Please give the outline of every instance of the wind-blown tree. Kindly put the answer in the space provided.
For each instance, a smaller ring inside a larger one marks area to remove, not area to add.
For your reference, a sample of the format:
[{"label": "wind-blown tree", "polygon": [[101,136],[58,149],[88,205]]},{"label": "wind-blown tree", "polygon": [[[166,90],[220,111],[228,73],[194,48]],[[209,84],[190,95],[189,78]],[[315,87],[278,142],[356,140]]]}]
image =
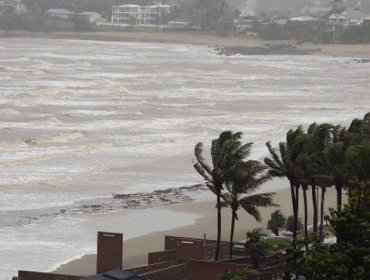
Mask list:
[{"label": "wind-blown tree", "polygon": [[196,161],[194,167],[198,173],[202,176],[208,188],[216,195],[217,221],[217,238],[215,256],[215,260],[218,260],[221,236],[221,196],[224,185],[231,172],[243,158],[249,155],[249,144],[242,145],[240,141],[242,134],[241,132],[234,133],[230,131],[225,131],[220,134],[218,138],[213,140],[211,146],[211,152],[212,166],[208,164],[203,156],[203,145],[201,141],[196,145],[194,150]]},{"label": "wind-blown tree", "polygon": [[[328,187],[335,184],[335,175],[339,176],[338,169],[333,168],[328,157],[328,149],[332,148],[339,142],[340,136],[343,130],[340,125],[335,126],[328,123],[316,124],[318,123],[314,123],[309,126],[307,133],[310,140],[310,157],[312,162],[310,166],[312,177],[311,179],[313,191],[316,190],[316,186],[321,187],[320,233],[320,238],[323,239],[322,229],[323,225],[324,205],[326,189]],[[318,205],[316,205],[316,194],[313,198],[314,210],[314,231],[317,231],[317,226],[318,220],[317,216],[318,212]],[[341,193],[341,188],[336,189]],[[331,156],[335,155],[334,154],[332,149]]]},{"label": "wind-blown tree", "polygon": [[286,222],[286,218],[282,212],[280,211],[282,210],[277,210],[272,213],[271,212],[271,217],[267,225],[267,229],[271,230],[276,236],[279,236],[279,231],[281,228],[285,228]]},{"label": "wind-blown tree", "polygon": [[[237,212],[241,208],[251,215],[259,222],[261,222],[261,216],[258,207],[262,207],[275,206],[272,198],[275,193],[265,193],[251,194],[254,192],[264,183],[270,179],[270,176],[265,172],[267,167],[258,161],[252,160],[242,161],[237,163],[234,169],[230,172],[225,180],[225,187],[226,193],[222,194],[223,202],[223,206],[230,207],[232,211],[231,223],[229,256],[232,258],[235,223],[238,218]],[[250,153],[252,143],[244,144],[243,152],[246,158]]]},{"label": "wind-blown tree", "polygon": [[[302,150],[304,143],[304,131],[300,125],[297,129],[288,131],[286,138],[286,142],[280,142],[278,149],[273,148],[270,142],[267,142],[266,145],[270,153],[271,157],[266,157],[264,160],[265,164],[269,167],[269,174],[273,177],[277,177],[281,178],[285,177],[289,180],[291,195],[295,229],[293,231],[293,248],[295,251],[296,244],[299,203],[299,195],[300,179],[302,176],[302,171],[297,163],[298,158]],[[294,265],[296,268],[296,258],[294,255],[293,258]]]},{"label": "wind-blown tree", "polygon": [[252,264],[254,269],[258,269],[259,265],[259,261],[260,257],[264,254],[267,248],[266,243],[263,242],[263,240],[266,236],[267,235],[263,233],[261,229],[257,228],[252,230],[251,230],[246,233],[247,241],[246,239],[245,246],[246,250],[251,256]]},{"label": "wind-blown tree", "polygon": [[293,233],[293,232],[295,229],[296,226],[297,231],[300,232],[303,230],[303,224],[300,218],[299,217],[297,225],[295,225],[295,219],[293,215],[291,215],[287,217],[286,222],[285,229]]},{"label": "wind-blown tree", "polygon": [[349,198],[348,204],[344,206],[341,212],[336,211],[332,209],[330,215],[327,219],[338,239],[340,239],[342,243],[325,244],[315,241],[307,248],[302,249],[300,260],[300,273],[308,279],[327,280],[355,280],[365,280],[370,279],[370,262],[369,258],[370,254],[370,217],[369,213],[370,205],[370,185],[368,181],[367,185],[363,183],[358,183],[358,187]]}]

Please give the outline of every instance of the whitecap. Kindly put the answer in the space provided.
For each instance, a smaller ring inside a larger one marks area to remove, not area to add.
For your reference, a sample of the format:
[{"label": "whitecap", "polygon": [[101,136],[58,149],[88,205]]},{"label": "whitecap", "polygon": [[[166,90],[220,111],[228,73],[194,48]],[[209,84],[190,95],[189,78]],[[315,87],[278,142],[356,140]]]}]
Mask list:
[{"label": "whitecap", "polygon": [[3,115],[18,115],[21,113],[18,111],[13,109],[7,108],[3,109],[0,109],[0,114]]},{"label": "whitecap", "polygon": [[28,146],[26,142],[21,140],[16,140],[18,141],[9,142],[0,142],[0,149],[5,150],[3,149],[8,149],[10,150],[22,148],[27,148]]},{"label": "whitecap", "polygon": [[71,141],[82,137],[84,135],[78,131],[72,131],[74,132],[60,134],[56,135],[41,139],[32,140],[32,143],[38,144],[47,143],[51,143],[49,142],[56,143],[66,143]]},{"label": "whitecap", "polygon": [[42,126],[50,127],[60,124],[61,122],[58,118],[54,117],[52,117],[47,119],[41,120],[39,120],[35,122],[34,121],[35,125]]}]

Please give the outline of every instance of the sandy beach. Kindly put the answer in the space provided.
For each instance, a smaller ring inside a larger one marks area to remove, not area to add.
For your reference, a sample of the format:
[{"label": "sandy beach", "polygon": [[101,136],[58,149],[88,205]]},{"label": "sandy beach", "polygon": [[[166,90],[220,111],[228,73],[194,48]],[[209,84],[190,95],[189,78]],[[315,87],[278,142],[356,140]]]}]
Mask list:
[{"label": "sandy beach", "polygon": [[329,44],[297,43],[294,41],[282,41],[276,40],[270,41],[262,40],[257,37],[249,36],[236,36],[220,37],[204,34],[152,32],[153,33],[139,32],[77,32],[50,32],[46,33],[42,32],[8,31],[0,31],[0,37],[7,38],[13,37],[26,38],[47,38],[85,40],[112,41],[132,42],[173,43],[183,44],[204,45],[215,47],[260,47],[265,45],[278,44],[289,44],[300,50],[313,50],[324,55],[337,56],[353,57],[366,59],[370,59],[370,44]]},{"label": "sandy beach", "polygon": [[[145,235],[130,239],[124,241],[124,249],[123,268],[129,268],[147,264],[147,253],[157,251],[163,250],[165,235],[183,236],[197,238],[202,238],[205,233],[207,238],[214,239],[216,235],[216,217],[215,202],[212,200],[205,201],[179,204],[164,207],[152,208],[154,212],[160,209],[166,209],[175,212],[197,214],[202,216],[195,220],[194,224],[165,231],[152,232]],[[276,208],[269,208],[261,209],[262,219],[262,223],[258,223],[250,216],[242,210],[239,211],[239,219],[236,224],[235,240],[240,241],[244,240],[246,231],[257,227],[265,229],[267,222],[270,217],[270,213],[277,209],[281,209],[286,215],[291,215],[290,194],[289,188],[276,191],[275,200],[280,206]],[[58,273],[77,275],[91,275],[95,273],[96,255],[86,255],[81,258],[63,265],[54,272]],[[231,213],[229,209],[223,209],[223,226],[222,239],[227,241],[229,237],[230,219]],[[325,202],[326,208],[335,207],[335,189],[328,189]],[[159,224],[162,219],[167,219],[161,215],[158,219]],[[106,213],[106,219],[109,221],[111,215]],[[145,223],[145,216],[144,218],[137,223]],[[309,208],[311,211],[311,202],[309,199]],[[124,223],[121,228],[124,235]],[[300,215],[303,220],[303,211],[301,211]],[[312,220],[311,214],[308,221]]]}]

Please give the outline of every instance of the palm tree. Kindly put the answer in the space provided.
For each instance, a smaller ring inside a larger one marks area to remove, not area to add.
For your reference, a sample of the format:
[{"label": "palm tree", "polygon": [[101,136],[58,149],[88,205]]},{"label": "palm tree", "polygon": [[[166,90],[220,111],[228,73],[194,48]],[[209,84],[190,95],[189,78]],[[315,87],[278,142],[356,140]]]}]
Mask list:
[{"label": "palm tree", "polygon": [[305,144],[305,135],[301,125],[297,129],[288,131],[286,138],[286,142],[280,142],[278,151],[271,146],[270,142],[265,143],[270,153],[271,158],[268,157],[264,159],[265,164],[269,167],[269,174],[274,177],[285,177],[289,180],[291,194],[293,213],[294,220],[293,239],[292,245],[293,247],[293,261],[294,271],[297,271],[296,243],[298,220],[299,200],[299,190],[301,183],[302,171],[298,163],[299,156],[302,151]]},{"label": "palm tree", "polygon": [[[264,159],[265,164],[269,167],[269,174],[273,177],[285,177],[289,180],[291,193],[292,202],[293,214],[297,222],[298,216],[299,202],[299,198],[298,194],[300,185],[300,179],[302,175],[302,171],[297,163],[298,158],[302,150],[304,142],[304,133],[302,127],[299,127],[295,130],[289,130],[286,138],[287,142],[280,142],[278,151],[274,148],[272,148],[271,143],[267,141],[266,145],[269,151],[272,158],[268,157]],[[293,234],[293,238],[296,239],[296,230]]]},{"label": "palm tree", "polygon": [[247,240],[245,244],[246,251],[250,253],[253,267],[254,269],[258,269],[260,257],[265,253],[266,249],[266,245],[263,241],[263,240],[266,236],[267,235],[263,233],[261,229],[258,228],[251,230],[246,233]]},{"label": "palm tree", "polygon": [[[261,185],[270,179],[269,175],[265,173],[266,167],[258,161],[252,160],[240,161],[230,173],[226,180],[225,185],[226,193],[222,194],[223,202],[223,206],[230,207],[232,211],[229,252],[230,259],[232,257],[235,223],[238,218],[237,211],[241,208],[251,215],[259,222],[261,221],[261,216],[258,207],[262,207],[275,206],[271,197],[276,193],[250,194],[257,190]],[[246,154],[250,153],[252,142],[244,146],[247,147]]]},{"label": "palm tree", "polygon": [[216,195],[217,221],[217,236],[215,258],[216,262],[219,257],[219,252],[221,236],[221,196],[224,184],[230,173],[235,167],[245,156],[249,155],[249,148],[248,144],[242,145],[240,141],[242,135],[240,132],[234,133],[230,131],[225,131],[220,134],[218,138],[212,141],[211,149],[212,167],[208,164],[203,156],[203,144],[200,142],[196,145],[194,150],[196,161],[194,167],[199,174],[203,177],[208,188]]},{"label": "palm tree", "polygon": [[[326,188],[335,184],[335,176],[336,174],[339,181],[339,173],[335,173],[340,169],[334,169],[330,161],[330,157],[332,160],[336,158],[333,148],[339,141],[343,130],[340,125],[335,126],[328,123],[316,124],[315,122],[308,127],[307,134],[310,140],[310,144],[309,151],[311,160],[310,167],[313,199],[314,219],[314,231],[317,231],[318,215],[318,207],[316,198],[316,185],[321,187],[320,234],[321,239],[323,238],[322,234],[324,206]],[[338,186],[337,190],[340,191],[340,195],[338,195],[339,202],[337,204],[341,203],[341,190]]]}]

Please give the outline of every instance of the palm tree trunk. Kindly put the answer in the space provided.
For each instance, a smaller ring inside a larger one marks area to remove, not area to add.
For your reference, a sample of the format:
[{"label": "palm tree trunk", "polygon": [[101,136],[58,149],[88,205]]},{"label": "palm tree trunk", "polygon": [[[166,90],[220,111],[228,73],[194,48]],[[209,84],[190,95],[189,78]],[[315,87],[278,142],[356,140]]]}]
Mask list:
[{"label": "palm tree trunk", "polygon": [[233,253],[233,241],[235,225],[235,221],[237,216],[236,214],[236,210],[234,209],[232,209],[232,213],[231,228],[230,235],[229,254],[229,258],[232,259]]},{"label": "palm tree trunk", "polygon": [[294,186],[292,181],[290,181],[290,187],[291,193],[292,205],[293,215],[295,214],[296,204],[296,198]]},{"label": "palm tree trunk", "polygon": [[[336,187],[337,195],[337,212],[340,213],[342,209],[342,194],[343,186],[340,184],[336,184],[335,187]],[[337,243],[341,249],[342,246],[342,243],[340,234],[337,234]]]},{"label": "palm tree trunk", "polygon": [[308,236],[308,215],[307,198],[307,185],[303,185],[305,186],[302,186],[303,191],[304,207],[304,229],[305,239],[307,242]]},{"label": "palm tree trunk", "polygon": [[292,242],[293,252],[293,271],[296,272],[297,270],[297,264],[296,245],[296,232],[297,234],[296,225],[297,207],[297,196],[295,188],[294,190],[294,185],[292,180],[290,180],[291,196],[292,196],[293,214],[294,221],[293,230],[293,238]]},{"label": "palm tree trunk", "polygon": [[298,231],[298,224],[299,206],[299,189],[300,185],[298,184],[296,184],[295,187],[295,205],[294,222],[294,227],[293,238],[296,238]]},{"label": "palm tree trunk", "polygon": [[216,204],[217,210],[217,237],[216,244],[215,257],[215,261],[218,261],[219,257],[220,244],[221,236],[221,188],[217,188],[217,206]]},{"label": "palm tree trunk", "polygon": [[321,243],[322,242],[324,241],[323,231],[324,217],[324,207],[325,197],[326,187],[322,187],[321,200],[321,206],[320,223],[320,230],[319,235]]},{"label": "palm tree trunk", "polygon": [[314,178],[312,178],[312,195],[313,213],[313,230],[316,234],[317,230],[318,219],[317,221],[318,214],[318,211],[317,198],[315,182]]},{"label": "palm tree trunk", "polygon": [[343,188],[341,184],[336,184],[335,187],[336,187],[337,195],[337,211],[338,213],[341,212],[342,206],[342,190]]}]

